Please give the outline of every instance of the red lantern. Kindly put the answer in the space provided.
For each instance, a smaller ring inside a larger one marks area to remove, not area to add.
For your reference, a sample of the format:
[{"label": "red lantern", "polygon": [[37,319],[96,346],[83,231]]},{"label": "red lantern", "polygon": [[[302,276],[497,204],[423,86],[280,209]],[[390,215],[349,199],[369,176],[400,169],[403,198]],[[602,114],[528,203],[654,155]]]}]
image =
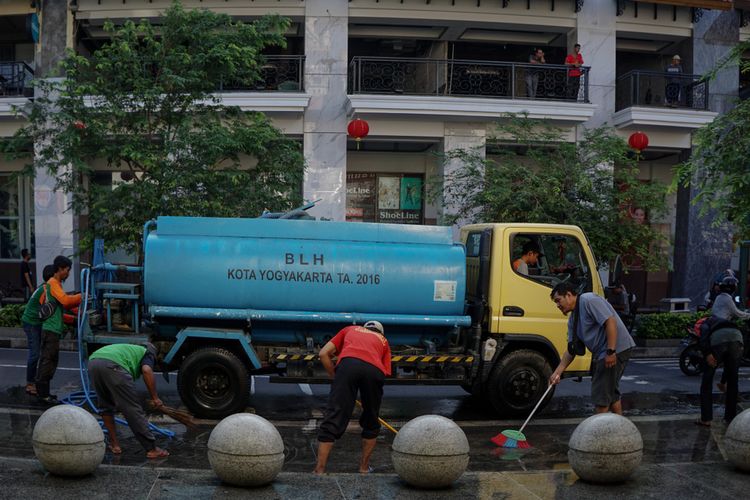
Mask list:
[{"label": "red lantern", "polygon": [[635,131],[629,138],[628,143],[631,148],[635,150],[636,154],[640,154],[649,144],[648,136],[644,133],[639,131]]},{"label": "red lantern", "polygon": [[369,124],[364,120],[360,119],[356,119],[351,121],[348,125],[348,134],[354,138],[357,144],[357,149],[359,149],[361,140],[368,135],[369,131]]},{"label": "red lantern", "polygon": [[74,129],[75,128],[79,130],[84,130],[86,127],[85,123],[79,120],[77,120],[73,122]]}]

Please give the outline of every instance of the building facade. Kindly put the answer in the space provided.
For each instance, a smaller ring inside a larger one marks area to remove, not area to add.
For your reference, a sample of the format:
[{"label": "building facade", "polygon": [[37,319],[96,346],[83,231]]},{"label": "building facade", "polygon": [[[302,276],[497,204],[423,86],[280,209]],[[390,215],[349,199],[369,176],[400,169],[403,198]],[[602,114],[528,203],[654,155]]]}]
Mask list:
[{"label": "building facade", "polygon": [[[740,91],[740,71],[729,67],[708,83],[699,78],[741,40],[750,37],[750,2],[715,0],[258,0],[182,0],[185,8],[206,8],[247,21],[272,12],[291,18],[287,48],[268,53],[263,80],[251,88],[216,89],[228,103],[267,113],[281,130],[302,142],[308,167],[303,189],[305,199],[320,200],[314,210],[316,216],[337,220],[435,224],[449,207],[425,199],[423,187],[459,165],[441,162],[439,153],[458,148],[476,148],[481,154],[492,156],[484,140],[506,113],[526,113],[533,118],[543,118],[565,131],[568,141],[580,140],[585,128],[608,124],[623,138],[638,130],[648,133],[650,145],[641,162],[641,179],[671,182],[673,167],[690,155],[692,133],[730,107]],[[0,135],[9,136],[23,123],[12,110],[33,97],[32,79],[50,77],[66,46],[86,55],[105,41],[104,22],[146,18],[156,23],[171,0],[10,0],[0,4],[0,19],[7,25],[0,47]],[[55,184],[40,171],[33,181],[13,176],[23,162],[0,160],[0,280],[15,281],[21,248],[32,248],[39,269],[58,253],[74,253],[76,218],[65,210],[66,198],[50,188]],[[625,279],[642,303],[654,304],[665,296],[687,296],[698,302],[712,274],[728,266],[732,252],[731,232],[711,227],[710,220],[699,219],[690,189],[682,189],[669,199],[670,213],[661,220],[647,220],[674,241],[671,272],[634,271]],[[564,60],[578,42],[585,63],[579,80],[572,84]],[[347,135],[347,124],[356,117],[368,121],[369,133],[360,143]],[[544,70],[528,63],[536,48],[544,51]],[[680,55],[680,74],[666,72],[674,55]],[[101,171],[102,177],[118,181],[119,172]]]}]

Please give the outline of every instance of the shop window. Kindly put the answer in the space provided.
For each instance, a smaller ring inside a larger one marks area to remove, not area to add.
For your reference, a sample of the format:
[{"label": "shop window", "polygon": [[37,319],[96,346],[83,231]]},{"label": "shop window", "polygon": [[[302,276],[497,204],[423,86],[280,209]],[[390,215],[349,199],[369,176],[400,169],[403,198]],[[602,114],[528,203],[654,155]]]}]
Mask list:
[{"label": "shop window", "polygon": [[20,259],[20,255],[23,248],[29,248],[33,257],[34,253],[33,225],[33,219],[29,179],[9,174],[0,174],[0,259]]},{"label": "shop window", "polygon": [[423,204],[423,176],[403,174],[400,175],[369,173],[347,173],[347,205],[346,220],[353,222],[370,222],[412,224],[422,224],[424,215]]}]

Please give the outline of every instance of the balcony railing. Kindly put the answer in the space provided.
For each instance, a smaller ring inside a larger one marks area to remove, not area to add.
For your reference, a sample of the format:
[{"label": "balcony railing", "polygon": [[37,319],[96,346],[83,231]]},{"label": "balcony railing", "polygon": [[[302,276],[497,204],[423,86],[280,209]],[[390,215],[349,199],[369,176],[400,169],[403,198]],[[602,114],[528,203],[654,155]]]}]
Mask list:
[{"label": "balcony railing", "polygon": [[0,97],[22,96],[33,97],[33,88],[31,82],[34,75],[33,69],[29,65],[24,62],[13,61],[15,62],[0,62]]},{"label": "balcony railing", "polygon": [[542,65],[488,61],[404,58],[364,57],[352,57],[349,72],[349,92],[353,94],[395,94],[449,96],[581,101],[588,102],[588,67],[580,67],[580,77],[571,77],[569,68],[563,65],[546,64]]},{"label": "balcony railing", "polygon": [[699,75],[641,71],[631,71],[617,78],[616,87],[616,111],[630,107],[641,106],[683,108],[699,110],[708,110],[709,96],[709,82]]},{"label": "balcony railing", "polygon": [[265,63],[261,68],[261,78],[257,81],[250,85],[238,82],[222,82],[218,90],[221,91],[238,91],[242,90],[282,92],[302,92],[304,79],[304,55],[289,55],[287,56],[265,56]]}]

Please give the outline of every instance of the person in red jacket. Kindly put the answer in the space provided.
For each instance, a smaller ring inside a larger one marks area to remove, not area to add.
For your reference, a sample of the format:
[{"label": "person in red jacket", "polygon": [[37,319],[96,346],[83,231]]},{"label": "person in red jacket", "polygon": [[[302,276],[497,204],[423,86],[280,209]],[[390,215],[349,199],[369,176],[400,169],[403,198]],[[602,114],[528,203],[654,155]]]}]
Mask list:
[{"label": "person in red jacket", "polygon": [[583,71],[580,69],[584,63],[583,58],[580,52],[581,48],[581,44],[574,44],[574,53],[566,55],[565,64],[568,68],[567,83],[567,97],[572,100],[576,100],[578,96],[580,85],[580,78]]},{"label": "person in red jacket", "polygon": [[[317,474],[323,474],[334,442],[342,436],[346,429],[353,410],[358,391],[361,397],[362,413],[359,422],[362,429],[362,455],[359,465],[359,472],[364,473],[370,472],[369,461],[376,444],[376,439],[380,431],[379,414],[385,377],[391,375],[391,352],[382,324],[377,321],[367,321],[363,327],[355,326],[346,327],[324,345],[319,354],[321,362],[329,375],[333,378],[327,408],[319,430],[317,464],[313,472]],[[337,354],[337,361],[335,367],[332,358]]]}]

